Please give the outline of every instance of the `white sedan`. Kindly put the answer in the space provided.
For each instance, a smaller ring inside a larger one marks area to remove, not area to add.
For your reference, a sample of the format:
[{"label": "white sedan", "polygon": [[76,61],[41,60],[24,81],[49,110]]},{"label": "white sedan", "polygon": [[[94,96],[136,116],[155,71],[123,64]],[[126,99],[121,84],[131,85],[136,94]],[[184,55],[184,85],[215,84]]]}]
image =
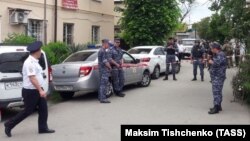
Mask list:
[{"label": "white sedan", "polygon": [[[134,57],[141,60],[141,62],[142,62],[146,63],[149,67],[151,74],[154,79],[158,79],[159,78],[161,73],[165,73],[166,69],[166,53],[164,50],[166,49],[162,46],[136,46],[138,47],[131,48],[128,52]],[[177,74],[180,70],[180,66],[179,62],[178,57],[176,57],[176,61],[178,62],[176,66],[176,72]]]}]

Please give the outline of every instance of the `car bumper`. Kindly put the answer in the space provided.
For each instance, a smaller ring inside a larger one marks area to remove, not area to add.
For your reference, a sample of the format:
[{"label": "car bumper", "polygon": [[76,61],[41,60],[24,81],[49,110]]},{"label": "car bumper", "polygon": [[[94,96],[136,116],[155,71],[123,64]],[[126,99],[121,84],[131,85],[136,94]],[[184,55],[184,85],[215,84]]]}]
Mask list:
[{"label": "car bumper", "polygon": [[83,91],[88,92],[97,91],[98,89],[98,85],[99,85],[98,81],[97,81],[93,79],[87,79],[85,80],[80,80],[76,82],[70,82],[54,81],[52,82],[53,88],[54,91],[63,92],[74,92]]},{"label": "car bumper", "polygon": [[12,99],[0,99],[0,108],[7,108],[18,107],[23,106],[23,103],[22,98],[16,98]]}]

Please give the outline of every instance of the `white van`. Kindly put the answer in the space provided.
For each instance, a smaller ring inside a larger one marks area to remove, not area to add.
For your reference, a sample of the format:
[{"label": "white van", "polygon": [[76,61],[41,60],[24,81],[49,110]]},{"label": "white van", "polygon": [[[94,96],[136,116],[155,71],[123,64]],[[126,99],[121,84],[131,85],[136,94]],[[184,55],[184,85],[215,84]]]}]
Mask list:
[{"label": "white van", "polygon": [[[23,64],[26,59],[29,55],[29,53],[26,48],[28,47],[24,46],[18,46],[0,45],[0,112],[2,108],[7,108],[18,107],[23,105],[21,93],[22,85],[22,70]],[[43,87],[46,92],[49,93],[49,81],[51,81],[51,70],[49,67],[45,52],[42,51],[42,56],[39,61],[39,63],[41,66],[43,70],[43,74],[44,80],[48,83],[45,83]]]},{"label": "white van", "polygon": [[199,41],[199,39],[191,38],[185,38],[181,40],[181,44],[180,47],[181,47],[183,51],[182,54],[183,52],[183,57],[187,56],[188,57],[192,56],[191,55],[191,51],[194,45],[195,45],[195,41]]}]

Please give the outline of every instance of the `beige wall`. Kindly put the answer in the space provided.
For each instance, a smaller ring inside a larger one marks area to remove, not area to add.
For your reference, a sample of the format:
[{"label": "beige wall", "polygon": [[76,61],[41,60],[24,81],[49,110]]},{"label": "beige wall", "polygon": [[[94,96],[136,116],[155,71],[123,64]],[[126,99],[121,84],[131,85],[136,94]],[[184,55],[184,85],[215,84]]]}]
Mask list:
[{"label": "beige wall", "polygon": [[[96,25],[100,26],[100,39],[105,38],[114,39],[114,14],[113,10],[114,8],[114,4],[113,0],[104,0],[101,2],[96,2],[92,0],[78,0],[78,10],[71,10],[65,9],[61,7],[61,0],[58,0],[58,16],[57,33],[57,37],[58,41],[63,41],[63,23],[74,23],[74,43],[86,43],[91,41],[91,31],[92,25]],[[28,18],[35,19],[39,19],[43,20],[44,10],[43,4],[44,0],[0,0],[0,15],[2,15],[2,25],[0,32],[2,39],[6,38],[9,33],[25,33],[25,27],[23,24],[19,25],[9,25],[9,12],[8,7],[15,8],[19,8],[31,10],[30,14],[29,14]],[[47,41],[54,41],[54,1],[47,0],[47,34]]]},{"label": "beige wall", "polygon": [[[115,14],[114,23],[116,25],[118,25],[120,20],[122,17],[122,12],[115,12],[114,16]],[[116,3],[115,6],[116,8],[116,6],[121,8],[125,8],[125,5],[122,3]]]}]

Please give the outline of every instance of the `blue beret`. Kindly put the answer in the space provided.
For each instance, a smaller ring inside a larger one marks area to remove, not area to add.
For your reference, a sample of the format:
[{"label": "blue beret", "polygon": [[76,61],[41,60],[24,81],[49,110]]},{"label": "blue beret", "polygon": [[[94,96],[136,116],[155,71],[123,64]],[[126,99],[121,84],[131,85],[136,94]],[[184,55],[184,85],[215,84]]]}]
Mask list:
[{"label": "blue beret", "polygon": [[213,43],[212,44],[212,48],[214,48],[221,49],[221,45],[219,43],[215,42]]},{"label": "blue beret", "polygon": [[32,53],[37,51],[42,47],[43,43],[40,41],[36,41],[34,42],[29,45],[28,44],[27,50]]}]

